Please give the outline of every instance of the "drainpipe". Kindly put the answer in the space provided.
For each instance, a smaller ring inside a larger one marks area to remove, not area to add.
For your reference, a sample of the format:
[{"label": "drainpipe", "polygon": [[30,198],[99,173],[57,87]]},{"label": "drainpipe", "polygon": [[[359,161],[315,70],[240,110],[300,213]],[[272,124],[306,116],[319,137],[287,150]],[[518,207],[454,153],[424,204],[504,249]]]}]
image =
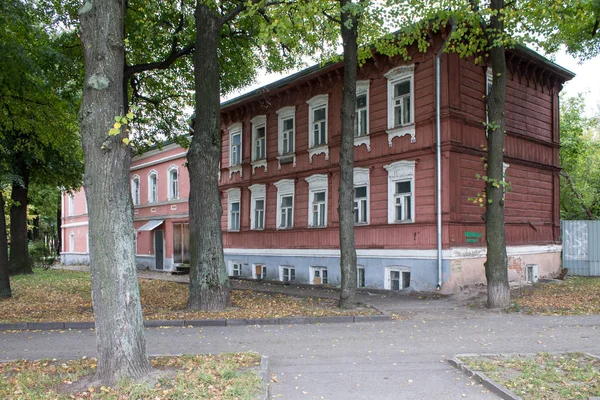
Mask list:
[{"label": "drainpipe", "polygon": [[442,246],[442,197],[441,174],[442,170],[441,159],[441,109],[440,105],[441,79],[441,58],[449,40],[456,27],[452,17],[449,22],[451,26],[448,36],[436,56],[436,75],[435,98],[436,110],[436,202],[437,208],[436,212],[437,228],[437,263],[438,277],[437,290],[440,291],[442,284],[442,264],[443,259]]}]

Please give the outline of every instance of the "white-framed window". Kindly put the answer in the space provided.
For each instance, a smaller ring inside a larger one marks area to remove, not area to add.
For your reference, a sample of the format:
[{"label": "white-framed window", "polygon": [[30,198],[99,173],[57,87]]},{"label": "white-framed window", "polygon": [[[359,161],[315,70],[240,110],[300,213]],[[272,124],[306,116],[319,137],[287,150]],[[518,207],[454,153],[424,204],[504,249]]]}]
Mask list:
[{"label": "white-framed window", "polygon": [[328,278],[327,267],[319,266],[313,266],[315,267],[310,267],[310,280],[311,284],[315,285],[328,284]]},{"label": "white-framed window", "polygon": [[289,106],[277,110],[278,120],[278,151],[279,155],[289,155],[295,153],[295,106]]},{"label": "white-framed window", "polygon": [[356,111],[354,135],[356,137],[361,137],[369,135],[369,91],[370,81],[365,80],[363,81],[357,81],[356,90]]},{"label": "white-framed window", "polygon": [[148,177],[148,201],[149,203],[153,203],[158,201],[158,175],[157,171],[153,170],[149,172]]},{"label": "white-framed window", "polygon": [[262,160],[266,159],[266,116],[264,115],[254,117],[251,121],[252,127],[252,161]]},{"label": "white-framed window", "polygon": [[415,209],[415,161],[402,160],[383,166],[388,172],[388,223],[398,223],[415,222],[415,217],[414,211]]},{"label": "white-framed window", "polygon": [[248,187],[251,192],[251,229],[256,230],[261,230],[265,228],[265,219],[266,197],[266,184],[255,184]]},{"label": "white-framed window", "polygon": [[131,182],[132,198],[134,206],[135,205],[139,205],[140,203],[140,179],[138,175],[134,175]]},{"label": "white-framed window", "polygon": [[74,216],[75,203],[74,199],[74,195],[71,193],[69,193],[68,198],[68,216]]},{"label": "white-framed window", "polygon": [[309,211],[308,219],[309,227],[323,227],[327,226],[327,215],[328,193],[328,176],[325,174],[318,174],[307,177],[306,180],[309,185],[309,202],[308,213]]},{"label": "white-framed window", "polygon": [[74,252],[75,250],[75,236],[74,232],[71,232],[69,236],[69,250],[70,252]]},{"label": "white-framed window", "polygon": [[179,171],[177,165],[171,165],[168,170],[168,200],[174,200],[179,198]]},{"label": "white-framed window", "polygon": [[390,147],[394,137],[400,137],[406,135],[411,135],[411,142],[415,142],[414,115],[414,65],[397,67],[389,71],[384,75],[388,80],[388,140]]},{"label": "white-framed window", "polygon": [[240,229],[241,200],[241,192],[240,188],[231,188],[226,191],[228,198],[228,231],[239,231]]},{"label": "white-framed window", "polygon": [[242,275],[242,262],[238,261],[230,261],[229,266],[229,276],[237,277],[241,277]]},{"label": "white-framed window", "polygon": [[279,269],[279,273],[280,281],[284,282],[288,282],[295,281],[295,267],[289,266],[280,266]]},{"label": "white-framed window", "polygon": [[357,288],[362,288],[366,286],[365,271],[365,267],[363,266],[357,265]]},{"label": "white-framed window", "polygon": [[293,226],[294,202],[294,190],[295,192],[294,180],[290,179],[285,179],[279,181],[274,184],[277,188],[278,191],[277,196],[277,229],[291,229]]},{"label": "white-framed window", "polygon": [[402,290],[410,287],[410,268],[406,267],[397,266],[385,267],[385,277],[384,288],[388,290]]},{"label": "white-framed window", "polygon": [[370,212],[370,205],[369,196],[370,192],[369,177],[369,168],[354,168],[354,174],[353,178],[354,186],[354,221],[356,225],[360,225],[369,224]]},{"label": "white-framed window", "polygon": [[232,125],[228,128],[229,132],[229,146],[230,154],[229,161],[230,167],[241,165],[242,161],[242,133],[243,131],[241,123],[237,123]]},{"label": "white-framed window", "polygon": [[255,279],[266,279],[267,275],[267,268],[265,264],[252,264],[252,278]]},{"label": "white-framed window", "polygon": [[309,148],[323,146],[327,144],[328,122],[328,94],[324,94],[322,95],[318,95],[307,101],[309,108]]}]

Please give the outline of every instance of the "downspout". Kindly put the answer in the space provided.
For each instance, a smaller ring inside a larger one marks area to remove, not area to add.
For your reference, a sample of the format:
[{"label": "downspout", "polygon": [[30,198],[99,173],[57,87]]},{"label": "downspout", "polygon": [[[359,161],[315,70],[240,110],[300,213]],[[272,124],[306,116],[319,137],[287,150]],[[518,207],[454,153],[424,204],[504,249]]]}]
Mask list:
[{"label": "downspout", "polygon": [[442,197],[441,174],[442,170],[441,159],[441,108],[440,104],[441,80],[441,58],[449,40],[456,28],[454,19],[452,17],[449,21],[451,28],[445,41],[436,56],[436,80],[435,84],[436,124],[436,205],[437,235],[437,261],[438,279],[437,288],[438,292],[442,286],[442,268],[443,264],[442,241]]}]

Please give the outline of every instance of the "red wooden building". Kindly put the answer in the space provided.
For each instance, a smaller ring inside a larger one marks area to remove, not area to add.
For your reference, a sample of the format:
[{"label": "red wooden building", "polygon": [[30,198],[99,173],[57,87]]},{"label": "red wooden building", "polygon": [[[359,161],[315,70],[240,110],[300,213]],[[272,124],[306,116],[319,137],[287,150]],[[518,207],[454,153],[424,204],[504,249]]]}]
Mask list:
[{"label": "red wooden building", "polygon": [[[444,39],[438,36],[427,53],[414,53],[411,62],[376,55],[359,70],[357,89],[357,121],[355,133],[355,232],[359,271],[358,286],[393,289],[435,290],[439,284],[443,292],[453,292],[465,285],[484,282],[485,243],[483,209],[469,200],[484,188],[475,175],[484,173],[485,101],[489,72],[487,68],[452,54],[441,54],[439,71],[435,61]],[[319,284],[339,285],[338,214],[339,156],[343,63],[311,68],[222,104],[222,151],[220,185],[222,192],[222,226],[226,260],[231,275]],[[559,94],[563,83],[574,75],[526,48],[506,50],[508,63],[505,158],[507,179],[513,188],[506,196],[506,226],[510,280],[524,280],[528,275],[549,276],[557,272],[560,266],[559,209]],[[170,217],[168,207],[163,215],[147,216],[136,225]],[[144,253],[154,254],[151,238],[138,237],[138,243],[147,243]],[[436,177],[440,174],[440,209],[438,213]],[[186,221],[187,207],[177,214],[178,224]],[[439,131],[440,158],[436,158],[436,135]],[[167,163],[184,163],[183,155],[179,161],[165,156]],[[438,219],[442,241],[438,249]],[[171,260],[164,263],[167,269],[176,264]],[[436,93],[440,96],[439,111],[436,107]],[[188,197],[182,192],[179,201]]]}]

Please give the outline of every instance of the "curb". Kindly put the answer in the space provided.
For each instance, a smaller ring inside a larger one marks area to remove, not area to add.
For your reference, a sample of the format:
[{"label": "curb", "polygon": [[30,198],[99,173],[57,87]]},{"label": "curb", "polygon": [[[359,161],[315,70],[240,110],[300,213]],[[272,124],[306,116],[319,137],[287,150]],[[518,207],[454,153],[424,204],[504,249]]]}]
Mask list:
[{"label": "curb", "polygon": [[262,380],[263,384],[263,391],[260,396],[258,400],[268,400],[270,395],[270,362],[268,356],[262,355],[261,358],[259,374]]},{"label": "curb", "polygon": [[[351,323],[392,321],[391,314],[377,309],[381,314],[375,315],[353,316],[298,317],[267,318],[251,319],[215,319],[193,320],[145,320],[143,325],[147,328],[166,327],[182,327],[191,326],[196,327],[219,326],[269,325],[289,325],[308,324],[331,323]],[[96,326],[94,322],[24,322],[22,323],[0,323],[0,331],[19,330],[58,330],[81,329],[92,329]]]},{"label": "curb", "polygon": [[486,376],[483,372],[472,370],[458,358],[463,357],[473,356],[476,354],[463,354],[455,356],[451,359],[447,360],[452,366],[464,372],[471,377],[476,377],[482,385],[501,398],[505,400],[521,400],[521,397],[518,396],[504,386],[495,382]]}]

